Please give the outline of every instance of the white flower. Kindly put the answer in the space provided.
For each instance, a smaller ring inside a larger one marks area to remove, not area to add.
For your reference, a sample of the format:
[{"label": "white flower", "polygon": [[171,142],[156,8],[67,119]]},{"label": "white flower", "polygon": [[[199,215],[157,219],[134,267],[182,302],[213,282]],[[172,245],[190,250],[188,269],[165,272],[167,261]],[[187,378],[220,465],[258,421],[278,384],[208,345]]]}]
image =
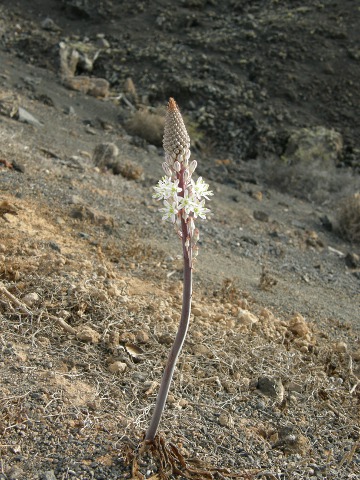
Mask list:
[{"label": "white flower", "polygon": [[178,210],[179,212],[177,202],[170,203],[166,200],[164,200],[164,208],[159,209],[163,214],[163,215],[162,219],[165,220],[169,219],[174,223],[175,223],[177,216]]},{"label": "white flower", "polygon": [[158,200],[166,199],[172,196],[176,196],[176,195],[183,190],[179,186],[178,188],[179,180],[175,180],[173,183],[170,178],[166,177],[164,177],[159,181],[157,186],[153,187],[156,193],[153,194],[153,198],[157,199]]},{"label": "white flower", "polygon": [[195,204],[194,202],[194,198],[190,195],[188,190],[185,190],[184,195],[184,197],[178,197],[179,207],[179,209],[183,209],[187,215],[192,211]]},{"label": "white flower", "polygon": [[202,200],[202,201],[194,205],[192,210],[195,218],[199,217],[203,219],[206,219],[206,214],[210,212],[210,210],[209,209],[205,207],[205,200]]},{"label": "white flower", "polygon": [[199,177],[196,183],[192,181],[192,186],[194,194],[199,200],[203,197],[209,200],[208,196],[212,196],[213,192],[208,190],[209,186],[207,183],[206,184],[202,178],[203,177]]}]

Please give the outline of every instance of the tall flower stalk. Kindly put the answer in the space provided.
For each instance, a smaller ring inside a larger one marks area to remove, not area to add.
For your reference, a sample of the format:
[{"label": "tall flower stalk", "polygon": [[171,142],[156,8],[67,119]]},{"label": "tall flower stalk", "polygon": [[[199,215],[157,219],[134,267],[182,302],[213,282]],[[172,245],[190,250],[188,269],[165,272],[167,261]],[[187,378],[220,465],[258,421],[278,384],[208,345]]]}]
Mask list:
[{"label": "tall flower stalk", "polygon": [[199,231],[195,226],[195,221],[198,217],[204,219],[210,210],[205,207],[205,199],[209,199],[213,192],[209,191],[209,187],[200,176],[195,183],[192,176],[197,166],[196,160],[190,161],[190,139],[180,112],[174,99],[170,98],[167,108],[163,142],[165,154],[165,161],[162,166],[165,174],[155,187],[154,199],[163,200],[162,216],[163,220],[168,220],[174,224],[177,233],[182,242],[182,247],[184,264],[183,277],[183,294],[181,318],[177,333],[167,361],[151,421],[145,436],[145,441],[150,443],[154,440],[164,408],[177,360],[182,348],[188,329],[191,310],[192,290],[192,273],[194,262],[198,252],[197,243],[199,239]]}]

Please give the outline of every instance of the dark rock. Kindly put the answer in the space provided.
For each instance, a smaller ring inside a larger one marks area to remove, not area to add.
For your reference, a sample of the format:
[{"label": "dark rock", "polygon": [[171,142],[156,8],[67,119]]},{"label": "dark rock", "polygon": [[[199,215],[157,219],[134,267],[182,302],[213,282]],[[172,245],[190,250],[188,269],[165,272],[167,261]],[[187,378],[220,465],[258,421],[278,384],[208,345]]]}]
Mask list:
[{"label": "dark rock", "polygon": [[355,253],[351,252],[349,252],[345,257],[345,263],[347,267],[352,268],[360,268],[360,256]]},{"label": "dark rock", "polygon": [[269,220],[269,215],[265,212],[259,210],[255,210],[253,213],[253,215],[254,219],[255,219],[262,222],[268,222]]},{"label": "dark rock", "polygon": [[281,379],[277,379],[272,377],[260,377],[256,387],[258,391],[264,395],[269,397],[275,399],[280,402],[284,399],[284,387],[282,383]]}]

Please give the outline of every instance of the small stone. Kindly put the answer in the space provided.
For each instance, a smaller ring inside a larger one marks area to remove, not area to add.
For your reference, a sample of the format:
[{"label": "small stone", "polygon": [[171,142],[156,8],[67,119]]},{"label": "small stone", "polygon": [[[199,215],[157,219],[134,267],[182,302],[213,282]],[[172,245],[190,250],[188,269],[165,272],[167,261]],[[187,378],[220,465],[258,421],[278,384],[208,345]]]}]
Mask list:
[{"label": "small stone", "polygon": [[360,266],[360,256],[355,253],[349,252],[345,257],[345,263],[347,267],[352,269],[359,268]]},{"label": "small stone", "polygon": [[247,310],[239,309],[238,316],[238,320],[241,325],[250,326],[251,326],[258,322],[260,320],[256,316]]},{"label": "small stone", "polygon": [[171,405],[175,403],[176,401],[175,397],[173,396],[175,395],[169,394],[167,398],[167,402]]},{"label": "small stone", "polygon": [[139,343],[144,343],[144,344],[149,342],[149,337],[148,333],[143,330],[139,330],[141,331],[136,332],[136,341]]},{"label": "small stone", "polygon": [[11,468],[7,474],[7,478],[10,480],[18,480],[23,478],[23,471],[19,466],[15,466]]},{"label": "small stone", "polygon": [[89,343],[95,343],[95,344],[99,342],[101,335],[90,327],[85,325],[86,326],[82,326],[78,327],[78,329],[77,338],[82,341]]},{"label": "small stone", "polygon": [[55,475],[54,470],[50,470],[45,472],[40,476],[41,480],[56,480],[56,476]]},{"label": "small stone", "polygon": [[25,295],[22,299],[23,303],[30,307],[37,303],[39,300],[40,299],[38,294],[36,292],[32,292]]},{"label": "small stone", "polygon": [[233,421],[232,417],[229,414],[225,413],[221,413],[218,420],[219,425],[226,427],[233,427]]},{"label": "small stone", "polygon": [[195,355],[208,356],[209,356],[210,352],[209,348],[206,345],[198,344],[193,347],[193,352]]},{"label": "small stone", "polygon": [[179,400],[179,403],[178,403],[181,408],[185,408],[188,404],[189,403],[187,399],[183,398]]},{"label": "small stone", "polygon": [[259,377],[256,388],[264,395],[277,400],[278,402],[282,402],[284,396],[285,390],[283,385],[281,379],[278,379],[270,377]]},{"label": "small stone", "polygon": [[310,333],[310,330],[304,318],[298,313],[291,318],[289,322],[288,329],[295,335],[300,337],[304,337]]},{"label": "small stone", "polygon": [[95,146],[92,159],[95,166],[101,169],[112,168],[119,154],[119,150],[117,146],[113,143],[101,143]]},{"label": "small stone", "polygon": [[295,427],[291,426],[286,426],[279,429],[278,434],[279,439],[274,446],[281,449],[288,454],[298,454],[303,456],[309,452],[310,448],[310,443],[308,439],[303,435],[296,431]]},{"label": "small stone", "polygon": [[262,222],[269,222],[269,215],[265,212],[259,210],[255,210],[253,213],[253,215],[254,219],[255,219]]},{"label": "small stone", "polygon": [[108,40],[102,37],[99,38],[98,37],[95,43],[96,47],[99,48],[105,49],[110,48],[110,44]]},{"label": "small stone", "polygon": [[34,126],[41,127],[44,125],[31,114],[28,111],[21,107],[19,107],[18,110],[18,115],[17,117],[20,122],[26,123],[30,124]]},{"label": "small stone", "polygon": [[192,312],[195,317],[202,316],[202,312],[200,308],[194,307],[193,309],[192,307]]},{"label": "small stone", "polygon": [[108,366],[108,370],[112,373],[124,373],[127,367],[126,363],[121,362],[119,361],[115,361]]},{"label": "small stone", "polygon": [[348,348],[347,344],[341,340],[334,345],[334,351],[338,352],[339,353],[346,353]]},{"label": "small stone", "polygon": [[56,31],[60,30],[58,26],[55,23],[50,17],[46,17],[41,23],[41,28],[48,31]]}]

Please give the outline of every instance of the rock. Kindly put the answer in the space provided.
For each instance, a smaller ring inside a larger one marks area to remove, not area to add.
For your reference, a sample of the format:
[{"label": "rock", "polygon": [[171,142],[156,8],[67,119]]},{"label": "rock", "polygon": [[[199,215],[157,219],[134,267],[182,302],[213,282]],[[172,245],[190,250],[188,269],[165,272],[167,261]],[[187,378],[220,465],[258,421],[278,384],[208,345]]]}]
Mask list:
[{"label": "rock", "polygon": [[37,303],[40,299],[39,295],[35,292],[33,292],[25,295],[22,299],[23,303],[30,307]]},{"label": "rock", "polygon": [[50,470],[45,472],[41,475],[40,476],[40,480],[57,480],[55,475],[54,470]]},{"label": "rock", "polygon": [[28,111],[21,107],[19,107],[18,110],[17,115],[17,119],[21,122],[30,124],[34,126],[41,127],[44,125],[31,114]]},{"label": "rock", "polygon": [[200,308],[196,307],[193,307],[192,310],[192,312],[195,317],[199,317],[202,316],[202,312]]},{"label": "rock", "polygon": [[78,327],[77,332],[77,338],[82,341],[89,343],[95,343],[95,344],[99,342],[101,335],[90,327],[85,325],[86,326],[82,326]]},{"label": "rock", "polygon": [[234,423],[232,418],[229,414],[225,413],[220,413],[218,421],[219,425],[223,426],[230,427],[230,428],[234,426]]},{"label": "rock", "polygon": [[295,336],[304,337],[310,334],[310,330],[304,318],[298,313],[297,313],[290,319],[289,323],[288,328]]},{"label": "rock", "polygon": [[241,325],[250,326],[251,326],[258,322],[259,321],[258,317],[253,314],[247,310],[239,309],[238,316],[238,320]]},{"label": "rock", "polygon": [[143,330],[140,330],[136,332],[136,341],[140,343],[145,344],[149,342],[149,336],[147,332]]},{"label": "rock", "polygon": [[103,37],[98,36],[97,41],[96,39],[95,45],[96,47],[102,49],[106,49],[110,48],[110,44],[108,40]]},{"label": "rock", "polygon": [[110,87],[109,81],[101,78],[95,78],[84,76],[80,76],[78,77],[67,77],[63,80],[63,84],[68,88],[74,90],[96,97],[100,97],[104,98],[108,96]]},{"label": "rock", "polygon": [[360,268],[360,256],[353,252],[350,252],[346,254],[345,259],[345,263],[347,267],[352,269],[359,268]]},{"label": "rock", "polygon": [[265,212],[259,210],[255,210],[253,213],[253,215],[254,219],[255,219],[262,222],[269,222],[269,215]]},{"label": "rock", "polygon": [[308,439],[302,434],[297,432],[295,427],[291,426],[286,426],[280,428],[278,432],[278,441],[274,444],[274,448],[278,448],[282,449],[285,453],[290,454],[298,454],[302,456],[306,455],[310,449],[310,443]]},{"label": "rock", "polygon": [[293,133],[288,140],[283,160],[289,165],[301,164],[305,167],[312,168],[316,165],[321,166],[325,169],[329,167],[334,167],[339,161],[343,146],[343,140],[341,134],[332,129],[328,129],[322,126],[311,128],[301,128]]},{"label": "rock", "polygon": [[279,403],[283,401],[285,390],[281,380],[276,378],[270,377],[264,377],[259,377],[256,387],[258,391],[264,395],[274,399],[278,401]]},{"label": "rock", "polygon": [[14,466],[8,471],[7,475],[7,479],[12,480],[19,480],[23,478],[23,469],[18,466]]},{"label": "rock", "polygon": [[82,205],[80,204],[73,209],[71,213],[71,217],[81,220],[88,220],[92,223],[97,225],[114,228],[114,219],[110,215],[106,215],[93,208],[86,205]]},{"label": "rock", "polygon": [[95,166],[101,169],[112,168],[116,160],[119,153],[118,147],[113,143],[101,143],[95,146],[92,159]]},{"label": "rock", "polygon": [[342,341],[338,341],[340,342],[335,343],[334,347],[333,347],[335,352],[340,353],[346,353],[348,349],[348,347],[346,343]]},{"label": "rock", "polygon": [[108,366],[108,370],[112,373],[122,373],[126,370],[127,366],[126,363],[121,362],[119,361],[115,361]]},{"label": "rock", "polygon": [[48,31],[59,31],[60,29],[56,24],[50,17],[46,17],[41,23],[41,28]]}]

